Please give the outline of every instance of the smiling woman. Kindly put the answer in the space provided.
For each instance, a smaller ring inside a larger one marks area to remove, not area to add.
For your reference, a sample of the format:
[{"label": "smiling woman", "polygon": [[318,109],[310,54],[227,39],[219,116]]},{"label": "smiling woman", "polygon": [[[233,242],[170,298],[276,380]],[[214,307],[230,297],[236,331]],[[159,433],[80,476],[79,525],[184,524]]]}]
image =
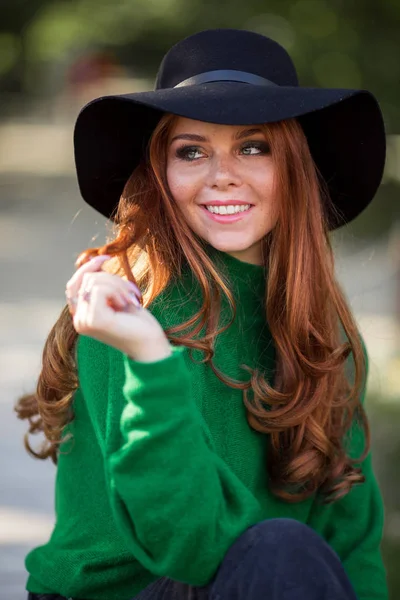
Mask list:
[{"label": "smiling woman", "polygon": [[27,555],[29,600],[89,599],[94,600],[233,600],[387,600],[386,576],[380,551],[384,516],[381,494],[372,467],[368,418],[364,408],[368,355],[352,312],[336,278],[329,232],[356,217],[371,201],[383,175],[385,137],[379,105],[370,93],[357,90],[318,90],[299,87],[294,67],[285,50],[267,37],[240,29],[202,31],[176,44],[163,59],[154,91],[97,99],[82,109],[75,127],[75,152],[78,180],[84,200],[115,222],[116,235],[103,246],[80,253],[76,271],[66,284],[67,305],[47,339],[36,393],[20,398],[16,412],[30,423],[29,433],[45,432],[46,443],[36,452],[26,439],[27,449],[38,458],[51,457],[57,465],[57,521],[50,540]]},{"label": "smiling woman", "polygon": [[[267,128],[247,128],[236,126],[212,124],[180,117],[172,117],[167,164],[167,178],[170,191],[185,219],[195,233],[214,247],[249,263],[262,264],[262,240],[275,226],[277,218],[277,194],[274,188],[274,161],[271,155],[269,141],[272,131]],[[190,146],[181,141],[192,141]]]}]

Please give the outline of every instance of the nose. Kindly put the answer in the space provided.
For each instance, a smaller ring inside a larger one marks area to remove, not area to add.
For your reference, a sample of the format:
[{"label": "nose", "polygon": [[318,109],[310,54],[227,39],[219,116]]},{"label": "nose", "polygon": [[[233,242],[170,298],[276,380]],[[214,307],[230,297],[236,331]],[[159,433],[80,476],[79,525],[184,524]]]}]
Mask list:
[{"label": "nose", "polygon": [[239,166],[235,162],[235,158],[229,155],[222,155],[214,156],[210,166],[209,179],[209,185],[214,189],[225,189],[231,186],[240,186],[242,182],[242,179],[239,172]]}]

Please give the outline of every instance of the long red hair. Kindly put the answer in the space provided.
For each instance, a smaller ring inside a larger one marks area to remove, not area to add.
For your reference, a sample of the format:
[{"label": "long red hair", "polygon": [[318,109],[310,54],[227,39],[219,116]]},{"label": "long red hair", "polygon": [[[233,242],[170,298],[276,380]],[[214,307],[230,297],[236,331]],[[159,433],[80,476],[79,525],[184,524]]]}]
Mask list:
[{"label": "long red hair", "polygon": [[[219,332],[219,298],[225,294],[235,314],[234,298],[226,282],[206,253],[201,242],[182,218],[168,188],[166,173],[167,140],[176,116],[166,114],[161,118],[150,139],[147,155],[128,179],[116,210],[115,236],[102,247],[86,249],[77,259],[77,267],[98,253],[115,256],[106,269],[136,282],[142,290],[144,306],[148,308],[174,276],[179,276],[183,262],[190,266],[201,287],[203,298],[202,308],[187,322],[165,331],[172,343],[202,350],[206,361],[220,379],[233,388],[242,389],[249,425],[256,430],[269,435],[270,446],[266,465],[272,493],[286,501],[298,502],[318,492],[326,503],[339,499],[349,492],[353,485],[365,481],[359,465],[368,453],[370,445],[369,425],[361,400],[366,378],[366,360],[360,334],[334,272],[334,260],[327,223],[328,192],[314,164],[303,129],[295,119],[262,126],[270,144],[276,172],[276,196],[279,213],[277,224],[263,241],[263,255],[268,267],[268,283],[265,301],[268,324],[275,343],[277,360],[275,380],[271,386],[262,373],[249,367],[249,383],[237,382],[220,373],[213,364],[214,342]],[[65,425],[73,419],[72,398],[79,384],[73,356],[77,335],[66,306],[50,332],[44,348],[42,366],[35,393],[22,396],[16,406],[18,417],[29,421],[29,430],[25,437],[25,446],[33,456],[44,459],[50,456],[56,464]],[[356,419],[361,426],[365,441],[364,451],[358,458],[350,457],[345,439]],[[41,448],[34,451],[29,442],[29,434],[43,432],[46,438]],[[353,384],[346,378],[345,363],[352,352],[355,375]],[[204,326],[208,329],[203,339],[194,339]],[[252,400],[247,392],[251,387],[253,392]]]}]

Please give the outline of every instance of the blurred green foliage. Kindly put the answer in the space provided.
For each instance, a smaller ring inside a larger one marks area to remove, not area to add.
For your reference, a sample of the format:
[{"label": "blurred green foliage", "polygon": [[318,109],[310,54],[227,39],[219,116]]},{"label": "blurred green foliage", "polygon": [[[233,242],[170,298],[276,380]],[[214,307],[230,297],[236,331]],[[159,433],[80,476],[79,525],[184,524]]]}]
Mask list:
[{"label": "blurred green foliage", "polygon": [[385,508],[385,534],[382,546],[382,553],[388,576],[390,599],[395,600],[400,597],[400,496],[399,475],[400,453],[400,438],[398,434],[400,419],[400,398],[389,403],[378,397],[368,396],[366,401],[367,411],[371,426],[373,462],[384,500]]},{"label": "blurred green foliage", "polygon": [[271,0],[267,2],[263,0],[221,0],[212,3],[201,0],[98,0],[3,0],[0,7],[0,80],[3,88],[12,87],[29,92],[41,84],[36,75],[44,72],[49,63],[59,62],[61,68],[77,55],[95,47],[112,49],[123,63],[131,66],[135,73],[142,75],[154,75],[161,57],[174,42],[198,30],[215,27],[232,27],[249,29],[269,35],[286,47],[293,57],[303,85],[316,85],[338,87],[366,87],[378,96],[383,109],[388,131],[400,132],[400,109],[398,83],[400,76],[399,46],[400,0]]},{"label": "blurred green foliage", "polygon": [[383,558],[388,575],[389,591],[389,596],[390,600],[395,600],[398,598],[400,589],[400,573],[399,569],[400,561],[400,542],[387,539],[384,539],[382,547],[382,552]]},{"label": "blurred green foliage", "polygon": [[[302,86],[365,88],[375,94],[381,105],[388,134],[400,134],[400,0],[253,0],[220,0],[216,2],[201,0],[43,0],[4,0],[0,4],[0,91],[0,116],[19,109],[14,95],[48,101],[63,89],[69,69],[77,59],[93,52],[105,52],[123,66],[132,77],[154,79],[162,57],[171,46],[184,37],[202,29],[221,27],[245,28],[268,35],[283,45],[294,59]],[[345,232],[350,240],[371,239],[385,235],[399,219],[400,145],[389,144],[388,157],[390,165],[377,199]]]}]

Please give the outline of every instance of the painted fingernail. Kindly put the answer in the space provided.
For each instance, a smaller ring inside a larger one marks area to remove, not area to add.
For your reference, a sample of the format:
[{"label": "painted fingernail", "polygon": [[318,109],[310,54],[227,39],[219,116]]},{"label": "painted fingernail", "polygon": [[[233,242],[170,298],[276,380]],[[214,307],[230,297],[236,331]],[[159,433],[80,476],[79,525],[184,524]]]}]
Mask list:
[{"label": "painted fingernail", "polygon": [[141,308],[141,304],[135,294],[131,293],[130,292],[129,296],[131,303],[135,305],[136,307]]},{"label": "painted fingernail", "polygon": [[127,282],[129,287],[136,292],[141,296],[141,292],[137,285],[130,281]]},{"label": "painted fingernail", "polygon": [[95,257],[91,260],[98,262],[101,262],[107,260],[111,258],[111,256],[107,255],[99,255]]}]

